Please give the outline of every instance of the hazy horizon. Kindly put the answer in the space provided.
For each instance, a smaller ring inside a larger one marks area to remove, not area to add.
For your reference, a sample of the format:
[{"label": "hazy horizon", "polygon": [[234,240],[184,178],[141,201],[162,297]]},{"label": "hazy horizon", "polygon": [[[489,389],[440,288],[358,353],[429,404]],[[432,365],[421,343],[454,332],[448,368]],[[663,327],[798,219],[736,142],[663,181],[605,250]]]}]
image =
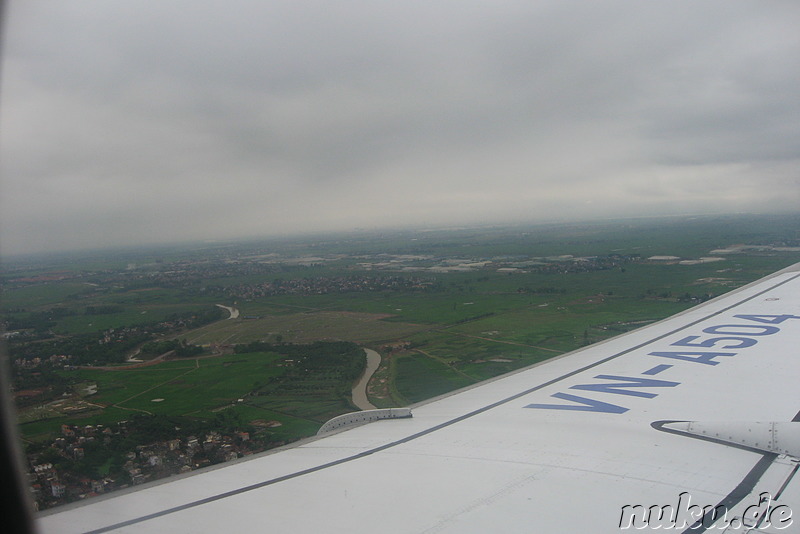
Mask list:
[{"label": "hazy horizon", "polygon": [[306,2],[224,3],[171,0],[144,7],[138,2],[8,2],[4,32],[0,129],[0,250],[4,255],[211,240],[251,239],[363,229],[535,223],[681,215],[797,212],[800,201],[800,64],[800,4],[728,1],[652,3],[619,0],[596,5],[570,1],[513,2]]},{"label": "hazy horizon", "polygon": [[[379,238],[385,238],[397,245],[396,239],[410,236],[412,242],[430,235],[435,239],[449,239],[459,232],[518,232],[529,233],[546,232],[553,228],[557,232],[576,228],[585,229],[591,232],[601,227],[618,226],[621,230],[640,229],[656,224],[659,230],[663,229],[662,225],[695,226],[729,220],[733,223],[739,223],[744,219],[753,219],[760,225],[774,217],[783,224],[782,218],[793,218],[800,221],[800,210],[796,211],[764,214],[750,213],[657,215],[622,217],[602,217],[579,219],[540,221],[504,221],[458,225],[425,226],[421,225],[406,225],[338,230],[312,230],[304,232],[215,238],[103,245],[72,248],[55,248],[30,252],[3,254],[3,259],[8,266],[19,261],[46,261],[67,257],[105,256],[173,253],[183,253],[206,249],[210,250],[233,247],[274,247],[279,250],[286,246],[312,246],[344,240],[354,240],[365,239],[369,241]],[[732,241],[719,246],[736,245]],[[800,237],[800,226],[796,233]]]}]

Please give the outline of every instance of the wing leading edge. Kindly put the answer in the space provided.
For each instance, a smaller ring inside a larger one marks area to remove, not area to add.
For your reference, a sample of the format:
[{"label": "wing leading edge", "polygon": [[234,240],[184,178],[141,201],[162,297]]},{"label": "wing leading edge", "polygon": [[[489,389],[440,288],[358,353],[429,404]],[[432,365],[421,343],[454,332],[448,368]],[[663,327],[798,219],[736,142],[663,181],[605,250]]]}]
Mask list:
[{"label": "wing leading edge", "polygon": [[[800,334],[800,268],[800,264],[656,324],[411,408],[414,417],[379,421],[307,441],[288,448],[183,477],[171,479],[41,515],[37,522],[43,532],[219,532],[224,530],[295,532],[532,532],[616,532],[623,528],[660,528],[700,532],[726,524],[758,526],[760,532],[787,532],[785,511],[800,510],[800,490],[794,426],[800,419],[800,360],[796,351]],[[713,518],[714,509],[727,513]]]}]

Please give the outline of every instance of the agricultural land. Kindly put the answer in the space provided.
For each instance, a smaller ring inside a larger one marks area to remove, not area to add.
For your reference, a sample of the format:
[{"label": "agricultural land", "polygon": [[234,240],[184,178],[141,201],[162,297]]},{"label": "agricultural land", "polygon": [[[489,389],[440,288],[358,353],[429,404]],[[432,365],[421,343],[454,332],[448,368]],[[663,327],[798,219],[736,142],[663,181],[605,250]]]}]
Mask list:
[{"label": "agricultural land", "polygon": [[43,508],[252,454],[311,435],[329,418],[355,409],[351,390],[365,369],[365,347],[380,353],[381,363],[367,385],[366,396],[375,407],[407,406],[550,358],[662,319],[800,261],[800,215],[758,216],[740,215],[458,229],[352,233],[244,242],[191,244],[147,249],[90,251],[4,259],[0,308],[13,378],[12,389],[38,504]]}]

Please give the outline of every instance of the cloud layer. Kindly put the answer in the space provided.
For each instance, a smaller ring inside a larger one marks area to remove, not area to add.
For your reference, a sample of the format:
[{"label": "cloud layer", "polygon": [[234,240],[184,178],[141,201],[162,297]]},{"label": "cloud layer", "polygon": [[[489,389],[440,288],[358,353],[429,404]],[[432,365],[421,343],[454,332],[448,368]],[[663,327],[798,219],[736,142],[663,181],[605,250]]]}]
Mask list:
[{"label": "cloud layer", "polygon": [[4,253],[383,226],[743,211],[788,211],[800,207],[800,32],[800,6],[795,3],[705,2],[446,1],[430,2],[163,1],[155,3],[94,1],[72,2],[21,1],[10,4],[3,61],[0,244]]}]

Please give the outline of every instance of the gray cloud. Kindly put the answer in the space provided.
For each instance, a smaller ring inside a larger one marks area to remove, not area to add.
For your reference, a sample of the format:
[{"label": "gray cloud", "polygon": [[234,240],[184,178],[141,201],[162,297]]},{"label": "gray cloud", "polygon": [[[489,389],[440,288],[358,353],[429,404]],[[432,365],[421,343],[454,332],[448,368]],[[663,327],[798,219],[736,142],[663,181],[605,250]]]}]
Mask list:
[{"label": "gray cloud", "polygon": [[145,6],[137,2],[11,2],[4,50],[1,135],[2,145],[2,250],[6,252],[382,226],[702,212],[796,210],[800,202],[798,176],[799,8],[793,3],[612,1],[594,4],[568,1],[509,2],[207,2],[172,0]]}]

